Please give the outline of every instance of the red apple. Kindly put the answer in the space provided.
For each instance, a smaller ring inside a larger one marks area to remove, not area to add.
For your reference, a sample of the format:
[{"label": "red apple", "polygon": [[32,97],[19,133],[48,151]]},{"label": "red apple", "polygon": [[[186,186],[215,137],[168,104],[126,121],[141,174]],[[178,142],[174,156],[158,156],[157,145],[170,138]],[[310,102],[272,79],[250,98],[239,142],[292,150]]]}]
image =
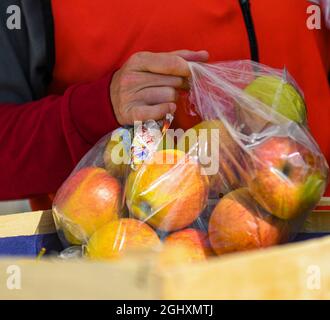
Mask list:
[{"label": "red apple", "polygon": [[249,188],[252,195],[262,207],[279,218],[286,219],[292,219],[306,212],[314,207],[320,199],[325,189],[327,177],[326,171],[322,166],[323,160],[322,158],[291,138],[287,137],[271,137],[252,149],[252,153],[254,162],[254,170],[252,177],[249,181]]},{"label": "red apple", "polygon": [[87,167],[78,171],[67,179],[58,191],[54,200],[54,204],[57,215],[57,219],[61,228],[67,236],[69,242],[77,244],[85,241],[98,229],[102,226],[111,221],[118,218],[120,208],[121,196],[121,186],[117,179],[109,175],[104,169],[95,167]]},{"label": "red apple", "polygon": [[242,251],[266,247],[278,244],[288,239],[288,227],[286,222],[275,217],[269,214],[257,204],[250,194],[247,188],[241,188],[229,193],[220,200],[211,215],[209,222],[209,237],[212,248],[218,255],[238,251]]}]

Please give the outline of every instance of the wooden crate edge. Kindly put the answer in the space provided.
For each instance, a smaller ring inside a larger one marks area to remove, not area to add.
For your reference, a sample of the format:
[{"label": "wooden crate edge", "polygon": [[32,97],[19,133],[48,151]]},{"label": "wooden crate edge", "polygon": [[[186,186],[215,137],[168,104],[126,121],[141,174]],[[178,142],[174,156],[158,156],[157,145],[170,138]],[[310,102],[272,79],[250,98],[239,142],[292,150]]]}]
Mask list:
[{"label": "wooden crate edge", "polygon": [[[203,263],[192,265],[188,269],[186,265],[168,270],[164,275],[161,298],[166,299],[283,299],[330,299],[330,236],[322,238],[270,248],[265,250],[229,255],[208,261],[207,265]],[[320,281],[320,288],[316,286]]]}]

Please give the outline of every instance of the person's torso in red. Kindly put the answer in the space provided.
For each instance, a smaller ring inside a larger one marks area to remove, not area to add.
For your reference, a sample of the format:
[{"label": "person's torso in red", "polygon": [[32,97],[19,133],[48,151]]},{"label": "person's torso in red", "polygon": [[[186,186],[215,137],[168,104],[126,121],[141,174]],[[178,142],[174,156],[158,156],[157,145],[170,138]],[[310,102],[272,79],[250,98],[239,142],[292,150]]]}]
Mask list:
[{"label": "person's torso in red", "polygon": [[[204,49],[210,51],[210,62],[250,58],[250,49],[247,31],[238,0],[179,0],[168,0],[164,1],[144,0],[137,1],[127,0],[80,0],[72,1],[52,0],[55,28],[56,61],[53,82],[50,89],[51,93],[61,93],[70,85],[100,78],[108,72],[118,69],[134,52],[141,51],[161,52],[182,49],[200,50]],[[309,125],[312,133],[329,161],[330,161],[330,93],[327,75],[330,69],[330,43],[329,34],[323,24],[321,30],[308,30],[306,22],[308,15],[305,9],[313,3],[306,0],[251,0],[251,9],[259,50],[260,62],[276,68],[287,68],[304,92],[307,104]],[[186,127],[186,119],[178,109],[177,114],[177,124]]]}]

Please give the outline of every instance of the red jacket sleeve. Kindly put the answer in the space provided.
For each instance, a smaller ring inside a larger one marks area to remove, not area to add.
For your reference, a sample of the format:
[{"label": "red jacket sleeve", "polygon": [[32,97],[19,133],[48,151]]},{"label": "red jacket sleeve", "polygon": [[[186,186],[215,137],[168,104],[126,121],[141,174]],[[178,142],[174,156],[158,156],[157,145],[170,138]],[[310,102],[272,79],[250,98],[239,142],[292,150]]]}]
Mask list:
[{"label": "red jacket sleeve", "polygon": [[31,197],[36,195],[55,192],[81,158],[101,137],[118,126],[110,102],[109,91],[110,75],[100,80],[92,83],[72,86],[67,90],[63,96],[49,96],[37,101],[20,105],[10,104],[0,104],[0,135],[1,139],[0,150],[0,200],[7,200]]}]

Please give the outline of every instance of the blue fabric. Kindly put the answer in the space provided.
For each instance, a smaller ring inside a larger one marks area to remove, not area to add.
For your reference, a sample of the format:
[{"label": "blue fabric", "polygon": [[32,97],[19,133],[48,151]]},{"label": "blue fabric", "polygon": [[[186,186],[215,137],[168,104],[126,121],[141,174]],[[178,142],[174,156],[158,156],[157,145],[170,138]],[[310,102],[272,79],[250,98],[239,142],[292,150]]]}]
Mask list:
[{"label": "blue fabric", "polygon": [[321,237],[330,235],[329,233],[299,233],[292,242],[297,242],[312,239],[319,238]]},{"label": "blue fabric", "polygon": [[42,248],[46,248],[46,254],[50,254],[54,252],[58,252],[62,250],[61,244],[57,234],[53,233],[54,234],[48,234],[25,236],[20,236],[5,238],[0,238],[0,256],[31,256],[35,257],[38,255]]}]

